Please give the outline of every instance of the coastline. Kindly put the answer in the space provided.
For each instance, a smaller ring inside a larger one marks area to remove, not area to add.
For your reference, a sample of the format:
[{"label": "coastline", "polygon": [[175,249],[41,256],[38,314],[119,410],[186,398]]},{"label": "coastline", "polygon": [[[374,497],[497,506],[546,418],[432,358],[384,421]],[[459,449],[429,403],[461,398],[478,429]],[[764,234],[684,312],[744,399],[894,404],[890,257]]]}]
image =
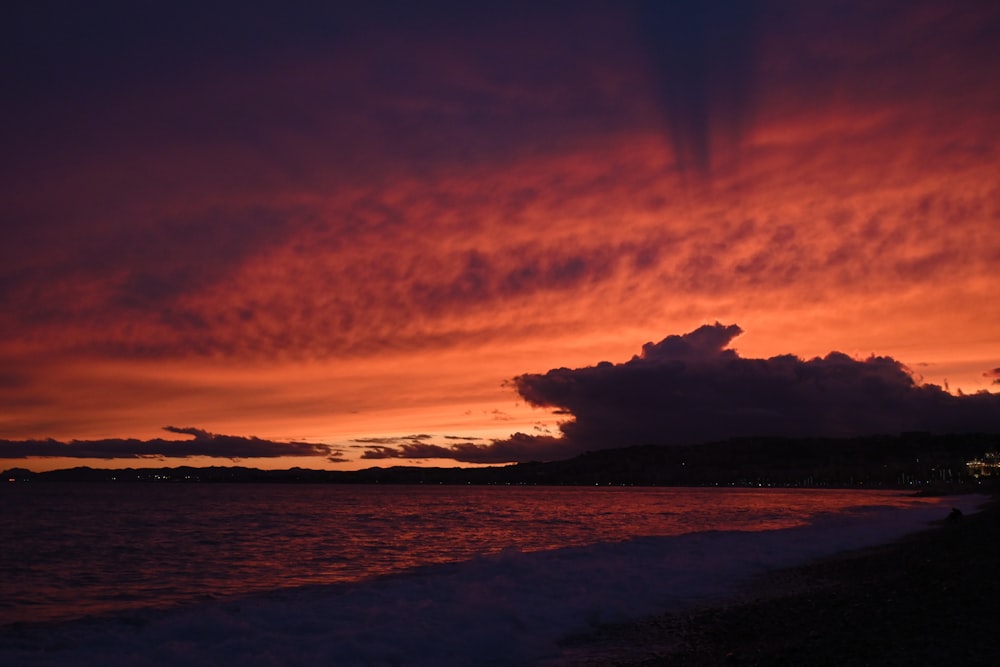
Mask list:
[{"label": "coastline", "polygon": [[943,520],[923,531],[888,544],[848,552],[800,566],[769,573],[738,589],[731,598],[712,606],[648,617],[632,623],[604,626],[588,634],[566,639],[562,656],[539,664],[549,667],[646,667],[732,665],[995,665],[1000,648],[994,620],[1000,615],[1000,578],[995,574],[1000,561],[1000,504],[995,497],[978,512],[954,520]]},{"label": "coastline", "polygon": [[[794,511],[798,496],[819,519],[786,529],[741,531],[738,525],[666,536],[600,542],[537,551],[515,548],[455,562],[438,563],[388,576],[340,583],[208,597],[169,609],[128,611],[70,621],[8,626],[0,635],[0,662],[27,665],[156,665],[164,667],[220,664],[227,661],[250,665],[295,664],[379,665],[610,665],[719,664],[713,654],[697,653],[694,662],[682,663],[668,659],[686,649],[716,649],[722,644],[698,632],[698,613],[737,608],[737,602],[775,600],[788,592],[812,590],[808,578],[780,568],[838,554],[861,545],[875,545],[943,518],[954,505],[970,513],[988,498],[980,495],[928,502],[906,497],[898,507],[887,494],[852,494],[831,506],[809,493],[753,493],[763,504],[750,503],[746,493],[688,492],[665,503],[662,493],[650,494],[651,504],[638,506],[634,491],[581,492],[616,526],[624,514],[610,511],[609,498],[623,496],[627,508],[649,516],[669,507],[671,517],[682,507],[703,507],[709,500],[719,512],[727,495],[733,508],[755,508],[751,522],[758,527],[773,514]],[[161,492],[159,501],[144,492],[131,506],[142,514],[125,513],[123,527],[132,526],[136,517],[195,516],[194,509],[229,496],[237,501],[223,516],[267,516],[247,509],[275,506],[275,494],[303,499],[301,490],[271,489],[267,495],[232,493],[229,487],[205,487],[211,496],[183,494],[187,511],[178,511],[176,492]],[[319,489],[318,495],[292,514],[307,517],[305,526],[275,514],[280,535],[297,534],[314,523],[307,507],[319,507],[326,517],[338,505],[355,516],[357,505],[330,502],[329,489]],[[411,502],[398,504],[401,513],[388,534],[396,542],[396,528],[414,528],[415,493],[405,491]],[[458,516],[440,503],[451,496],[460,507],[483,506],[436,489],[427,495],[439,516]],[[561,524],[538,513],[538,491],[519,492],[547,535]],[[157,563],[186,542],[202,544],[207,535],[196,531],[154,553]],[[560,648],[561,636],[593,628],[595,637]],[[698,609],[610,627],[600,624],[689,609]],[[584,526],[591,536],[598,526],[584,513],[571,525]],[[101,541],[118,532],[133,541],[138,533],[124,529],[97,533]],[[494,513],[509,517],[518,506],[500,503]],[[567,500],[580,512],[582,496],[577,490]],[[108,506],[106,494],[97,494],[96,512]],[[441,544],[441,535],[424,530],[430,544]],[[167,524],[154,524],[154,534],[162,541]],[[209,543],[213,557],[195,569],[199,573],[214,560],[216,543]],[[79,509],[81,497],[71,493],[63,498]],[[120,560],[114,578],[128,580]],[[40,507],[51,508],[50,497],[39,495]],[[523,530],[529,525],[520,520],[506,524]],[[569,657],[561,662],[541,662],[545,657]],[[149,542],[139,553],[147,554],[158,543]],[[218,520],[207,523],[216,536]]]}]

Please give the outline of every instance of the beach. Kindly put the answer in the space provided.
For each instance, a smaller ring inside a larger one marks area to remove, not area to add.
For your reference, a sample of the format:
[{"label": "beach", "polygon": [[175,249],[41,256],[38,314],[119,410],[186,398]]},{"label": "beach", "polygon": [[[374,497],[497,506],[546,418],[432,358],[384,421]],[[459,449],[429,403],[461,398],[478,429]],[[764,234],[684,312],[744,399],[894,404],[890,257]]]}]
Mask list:
[{"label": "beach", "polygon": [[1000,583],[996,574],[1000,558],[1000,508],[994,498],[981,512],[943,520],[930,528],[885,545],[848,552],[802,566],[771,572],[753,581],[724,602],[684,612],[647,617],[638,622],[609,626],[565,641],[563,655],[545,665],[638,667],[732,665],[996,665],[1000,657],[996,620],[1000,614]]},{"label": "beach", "polygon": [[[429,667],[480,665],[503,667],[554,664],[654,664],[675,649],[691,647],[696,659],[712,660],[724,643],[686,631],[703,612],[733,601],[772,598],[805,579],[787,568],[892,541],[944,518],[954,505],[971,515],[988,496],[919,497],[894,491],[792,489],[367,487],[240,485],[55,485],[7,488],[5,570],[1,611],[10,622],[0,625],[0,663],[37,666],[208,667],[223,663],[264,666],[302,664]],[[580,641],[587,632],[604,636]]]}]

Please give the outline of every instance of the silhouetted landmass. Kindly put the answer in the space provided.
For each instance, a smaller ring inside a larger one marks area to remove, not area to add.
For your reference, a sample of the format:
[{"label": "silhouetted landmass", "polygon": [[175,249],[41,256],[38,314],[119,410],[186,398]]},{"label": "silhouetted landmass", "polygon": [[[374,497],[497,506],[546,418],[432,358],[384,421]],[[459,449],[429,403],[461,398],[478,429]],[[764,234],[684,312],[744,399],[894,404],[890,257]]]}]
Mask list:
[{"label": "silhouetted landmass", "polygon": [[331,471],[306,469],[266,470],[244,467],[197,467],[102,469],[83,467],[38,473],[16,468],[3,472],[3,478],[18,481],[157,482],[245,482],[376,484],[507,484],[552,485],[763,486],[922,488],[944,489],[981,484],[997,468],[968,466],[969,461],[982,460],[1000,449],[1000,435],[986,434],[940,435],[909,433],[897,436],[877,436],[842,439],[741,438],[697,446],[638,446],[588,452],[567,460],[472,468],[412,467],[375,467],[354,471]]}]

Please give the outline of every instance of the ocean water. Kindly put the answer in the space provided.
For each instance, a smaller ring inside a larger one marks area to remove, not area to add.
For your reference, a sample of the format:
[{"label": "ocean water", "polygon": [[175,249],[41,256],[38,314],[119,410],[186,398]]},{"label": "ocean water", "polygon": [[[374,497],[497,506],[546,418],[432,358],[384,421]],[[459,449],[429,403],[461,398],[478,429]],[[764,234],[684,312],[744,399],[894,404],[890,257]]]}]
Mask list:
[{"label": "ocean water", "polygon": [[944,517],[953,505],[972,512],[982,498],[918,498],[900,492],[837,490],[627,488],[165,484],[7,484],[0,487],[0,664],[75,665],[529,665],[559,653],[558,639],[601,623],[622,620],[719,597],[752,575],[848,549],[889,541]]}]

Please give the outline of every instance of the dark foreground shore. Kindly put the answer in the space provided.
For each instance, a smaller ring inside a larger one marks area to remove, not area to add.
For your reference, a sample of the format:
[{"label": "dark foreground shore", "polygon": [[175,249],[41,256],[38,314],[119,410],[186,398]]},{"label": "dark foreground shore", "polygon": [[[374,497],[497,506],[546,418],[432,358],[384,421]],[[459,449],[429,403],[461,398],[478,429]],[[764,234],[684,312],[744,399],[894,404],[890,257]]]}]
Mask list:
[{"label": "dark foreground shore", "polygon": [[551,665],[639,667],[733,665],[915,665],[994,666],[1000,664],[1000,506],[995,500],[979,513],[953,519],[892,544],[850,553],[766,576],[722,606],[648,618],[633,624],[606,627],[586,636],[568,640],[565,654]]}]

